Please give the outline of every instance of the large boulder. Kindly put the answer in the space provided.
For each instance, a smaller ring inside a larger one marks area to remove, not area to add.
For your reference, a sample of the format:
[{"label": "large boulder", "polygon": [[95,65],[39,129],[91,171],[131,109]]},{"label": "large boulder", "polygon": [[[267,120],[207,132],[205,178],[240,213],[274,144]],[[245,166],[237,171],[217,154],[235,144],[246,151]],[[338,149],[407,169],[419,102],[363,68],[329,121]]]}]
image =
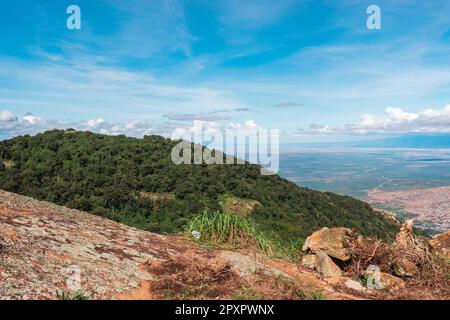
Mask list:
[{"label": "large boulder", "polygon": [[332,257],[333,257],[342,261],[348,261],[351,257],[351,250],[349,245],[354,238],[354,234],[352,230],[347,228],[327,228],[325,227],[315,232],[309,236],[306,240],[304,245],[302,249],[304,252],[308,250],[314,253],[317,253],[321,251]]},{"label": "large boulder", "polygon": [[342,276],[342,271],[326,253],[322,251],[318,251],[316,255],[315,269],[322,275],[325,277],[338,277]]}]

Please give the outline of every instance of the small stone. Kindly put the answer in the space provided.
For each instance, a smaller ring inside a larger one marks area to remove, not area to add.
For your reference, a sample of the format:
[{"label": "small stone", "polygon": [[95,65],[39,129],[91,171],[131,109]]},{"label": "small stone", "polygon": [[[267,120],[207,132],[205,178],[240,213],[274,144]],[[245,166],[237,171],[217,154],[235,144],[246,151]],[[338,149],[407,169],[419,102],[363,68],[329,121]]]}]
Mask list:
[{"label": "small stone", "polygon": [[193,238],[197,240],[201,238],[201,233],[198,231],[194,230],[193,232],[192,230],[191,236],[192,234]]},{"label": "small stone", "polygon": [[350,279],[345,282],[345,286],[351,289],[358,291],[362,291],[366,290],[359,281],[353,280],[354,279]]}]

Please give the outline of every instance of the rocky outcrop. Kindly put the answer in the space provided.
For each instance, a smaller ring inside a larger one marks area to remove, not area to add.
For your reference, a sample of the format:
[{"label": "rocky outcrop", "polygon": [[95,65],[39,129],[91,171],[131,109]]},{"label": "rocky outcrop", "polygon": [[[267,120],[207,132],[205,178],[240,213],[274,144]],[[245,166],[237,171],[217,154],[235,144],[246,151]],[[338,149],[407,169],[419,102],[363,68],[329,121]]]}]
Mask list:
[{"label": "rocky outcrop", "polygon": [[354,234],[352,230],[347,228],[323,228],[310,235],[306,240],[304,245],[302,249],[304,251],[310,251],[313,253],[324,252],[329,256],[340,260],[345,261],[349,260],[351,256],[351,252],[349,244],[354,240]]},{"label": "rocky outcrop", "polygon": [[[413,276],[419,272],[418,264],[426,255],[426,246],[423,241],[414,235],[412,221],[408,220],[401,227],[399,232],[396,237],[396,242],[392,245],[383,245],[377,242],[359,235],[347,228],[323,228],[315,232],[308,237],[302,249],[310,253],[302,257],[302,266],[318,271],[323,277],[335,279],[326,281],[338,282],[345,284],[345,286],[354,290],[361,291],[361,283],[352,279],[342,277],[343,272],[333,260],[340,261],[340,265],[346,265],[357,264],[359,272],[364,272],[364,275],[376,283],[368,283],[368,287],[372,288],[383,289],[390,292],[399,290],[405,286],[404,281],[396,276],[381,271],[379,267],[375,265],[369,265],[367,262],[374,258],[378,250],[383,250],[382,256],[388,254],[385,259],[390,260],[385,264],[387,267],[385,271],[393,269],[394,274],[398,276],[405,277]],[[370,244],[362,255],[363,259],[362,261],[351,251],[359,246],[363,246],[367,243]],[[367,268],[359,269],[360,262],[366,263]],[[360,277],[360,273],[356,276]]]}]

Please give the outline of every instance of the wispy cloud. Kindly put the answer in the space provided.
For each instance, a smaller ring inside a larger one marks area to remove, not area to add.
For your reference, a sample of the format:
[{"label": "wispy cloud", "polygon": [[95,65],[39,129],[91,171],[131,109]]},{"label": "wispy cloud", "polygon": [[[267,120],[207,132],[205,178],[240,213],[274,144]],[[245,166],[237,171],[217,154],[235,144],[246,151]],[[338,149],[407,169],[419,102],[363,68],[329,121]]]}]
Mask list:
[{"label": "wispy cloud", "polygon": [[3,110],[1,111],[0,112],[0,122],[7,122],[16,121],[17,119],[16,115],[10,111],[8,110]]},{"label": "wispy cloud", "polygon": [[185,114],[181,113],[167,114],[161,116],[170,120],[179,121],[214,121],[229,120],[233,118],[234,113],[241,112],[246,112],[251,110],[248,108],[237,108],[233,109],[222,109],[206,113],[197,113]]},{"label": "wispy cloud", "polygon": [[292,108],[304,106],[303,105],[302,103],[294,102],[282,102],[284,103],[279,103],[272,106],[272,107],[277,108]]},{"label": "wispy cloud", "polygon": [[[160,80],[151,73],[135,71],[129,71],[120,67],[104,66],[99,63],[67,59],[56,62],[45,62],[38,64],[34,64],[15,59],[0,59],[0,63],[9,80],[0,89],[0,107],[14,106],[13,110],[21,110],[25,112],[39,107],[41,113],[48,114],[59,113],[71,118],[99,116],[115,119],[128,118],[160,119],[162,114],[173,113],[181,109],[186,111],[206,113],[223,108],[223,106],[233,105],[237,108],[248,108],[247,104],[243,102],[231,91],[218,87],[199,85],[180,85]],[[16,83],[22,84],[17,88]]]},{"label": "wispy cloud", "polygon": [[[366,116],[359,124],[359,115],[369,114],[377,119],[393,117],[383,113],[386,106],[393,105],[414,114],[420,114],[422,106],[444,105],[450,101],[450,44],[448,34],[449,4],[418,1],[380,1],[384,29],[373,33],[365,28],[366,6],[359,1],[250,0],[246,1],[230,0],[189,2],[178,0],[135,1],[107,0],[93,1],[81,0],[83,28],[78,32],[61,31],[59,11],[54,5],[40,5],[39,15],[46,18],[45,23],[11,4],[7,11],[34,25],[26,27],[29,33],[19,33],[12,38],[10,31],[17,27],[6,18],[7,28],[0,30],[0,36],[5,38],[0,57],[0,110],[8,110],[16,115],[17,119],[6,113],[0,114],[3,129],[15,126],[29,132],[39,126],[48,128],[54,125],[85,124],[89,129],[88,119],[103,119],[99,123],[91,122],[97,130],[124,132],[128,127],[141,132],[152,130],[156,132],[195,120],[226,122],[251,118],[268,128],[280,128],[292,133],[300,126],[311,132],[359,132],[371,118]],[[21,117],[29,110],[43,121],[27,116],[34,126]],[[411,120],[412,130],[418,129],[418,120]],[[372,130],[389,130],[385,128],[366,128]],[[310,128],[305,127],[310,123],[316,123]]]},{"label": "wispy cloud", "polygon": [[223,0],[215,4],[221,8],[219,18],[226,28],[231,28],[256,29],[270,25],[278,21],[288,13],[293,7],[301,5],[303,1],[299,0],[281,0],[277,1],[265,0],[249,0],[245,1],[235,0]]}]

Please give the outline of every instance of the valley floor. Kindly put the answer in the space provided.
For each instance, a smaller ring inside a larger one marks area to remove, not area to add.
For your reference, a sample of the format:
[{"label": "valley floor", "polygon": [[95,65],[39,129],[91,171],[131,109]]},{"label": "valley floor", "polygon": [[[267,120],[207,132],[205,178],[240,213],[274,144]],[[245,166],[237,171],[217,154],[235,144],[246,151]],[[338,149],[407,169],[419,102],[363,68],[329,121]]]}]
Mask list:
[{"label": "valley floor", "polygon": [[368,194],[368,201],[375,206],[380,206],[396,212],[403,213],[403,215],[414,219],[415,225],[423,229],[432,230],[438,233],[447,232],[450,228],[450,185],[441,187],[414,189],[401,191],[385,191],[378,189],[371,190]]}]

